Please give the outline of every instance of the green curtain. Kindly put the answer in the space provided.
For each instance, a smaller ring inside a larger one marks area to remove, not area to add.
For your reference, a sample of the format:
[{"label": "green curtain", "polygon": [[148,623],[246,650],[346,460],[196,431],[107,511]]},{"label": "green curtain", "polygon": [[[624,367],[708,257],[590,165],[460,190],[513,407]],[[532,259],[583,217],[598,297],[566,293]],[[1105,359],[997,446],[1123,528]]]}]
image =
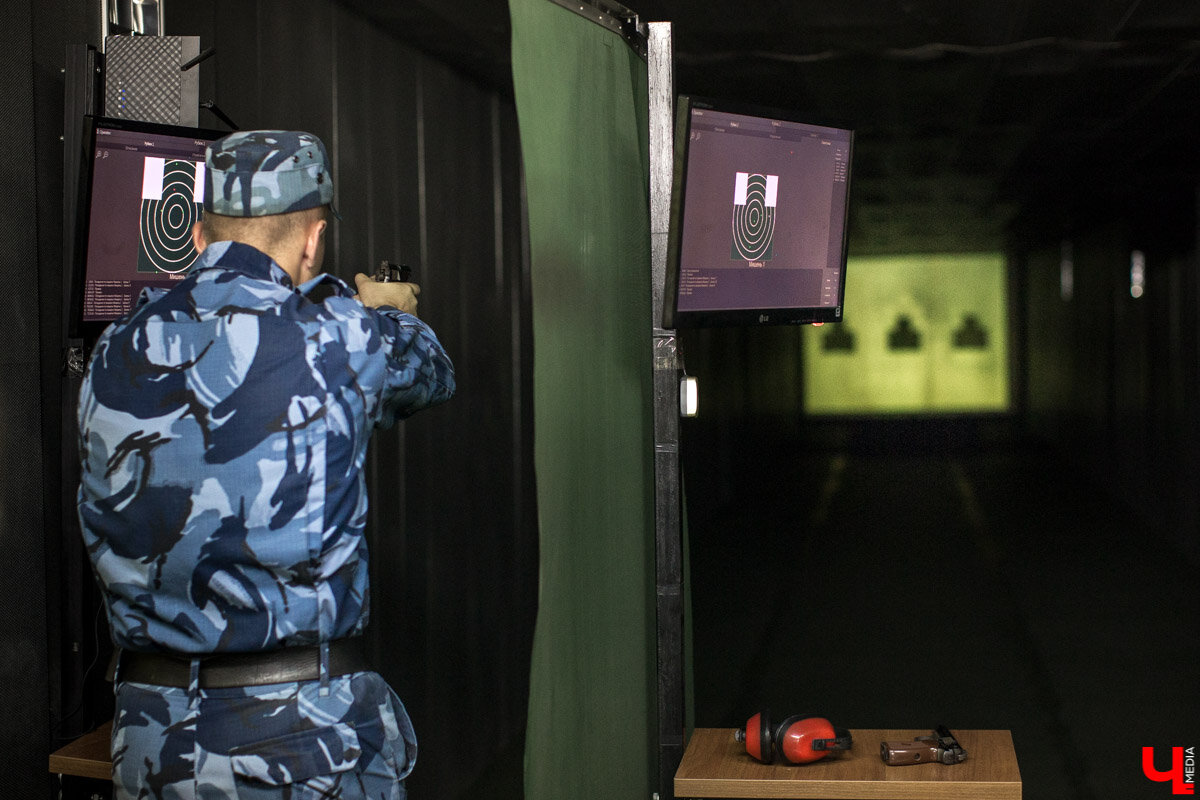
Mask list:
[{"label": "green curtain", "polygon": [[513,73],[527,194],[534,345],[534,437],[540,541],[539,607],[533,649],[525,766],[526,797],[532,800],[647,798],[654,777],[655,687],[653,449],[646,63],[616,33],[548,0],[511,0]]}]

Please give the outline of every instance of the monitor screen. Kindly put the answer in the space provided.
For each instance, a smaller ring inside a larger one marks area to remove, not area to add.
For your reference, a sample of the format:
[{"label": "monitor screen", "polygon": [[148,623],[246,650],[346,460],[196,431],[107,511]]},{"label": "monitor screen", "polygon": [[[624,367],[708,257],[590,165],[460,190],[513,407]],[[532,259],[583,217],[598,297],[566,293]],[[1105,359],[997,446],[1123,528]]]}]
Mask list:
[{"label": "monitor screen", "polygon": [[88,117],[85,125],[75,252],[75,271],[72,278],[70,314],[75,336],[97,331],[109,322],[129,312],[144,287],[169,288],[183,278],[198,255],[192,243],[191,227],[200,217],[204,189],[205,145],[226,133],[118,119]]},{"label": "monitor screen", "polygon": [[681,96],[678,103],[675,134],[675,159],[664,306],[664,328],[730,325],[772,325],[841,321],[843,311],[848,199],[854,131],[800,121],[794,113],[733,105]]}]

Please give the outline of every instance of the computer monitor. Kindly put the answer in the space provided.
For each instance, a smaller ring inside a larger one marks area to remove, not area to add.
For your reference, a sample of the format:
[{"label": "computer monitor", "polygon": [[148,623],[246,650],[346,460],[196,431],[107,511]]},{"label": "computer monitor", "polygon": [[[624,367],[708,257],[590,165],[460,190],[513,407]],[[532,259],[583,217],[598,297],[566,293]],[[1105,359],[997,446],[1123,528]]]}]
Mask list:
[{"label": "computer monitor", "polygon": [[91,339],[113,320],[129,312],[144,287],[168,288],[183,279],[198,255],[192,243],[191,228],[200,216],[204,189],[205,147],[227,133],[121,119],[86,117],[83,132],[73,266],[69,282],[69,334]]},{"label": "computer monitor", "polygon": [[804,121],[795,113],[684,96],[678,99],[675,132],[675,158],[663,317],[664,328],[775,325],[841,321],[843,314],[849,189],[854,131]]}]

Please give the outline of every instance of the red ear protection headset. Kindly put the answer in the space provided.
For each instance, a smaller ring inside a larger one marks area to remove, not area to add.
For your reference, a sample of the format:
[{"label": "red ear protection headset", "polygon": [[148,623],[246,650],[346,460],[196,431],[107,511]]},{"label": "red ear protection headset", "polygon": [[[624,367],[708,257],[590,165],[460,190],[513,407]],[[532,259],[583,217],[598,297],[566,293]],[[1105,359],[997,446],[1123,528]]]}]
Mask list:
[{"label": "red ear protection headset", "polygon": [[790,716],[772,730],[768,711],[763,711],[751,717],[744,727],[735,733],[735,740],[744,742],[747,753],[757,760],[768,764],[773,763],[776,751],[786,764],[803,764],[819,760],[834,751],[849,750],[853,744],[849,730],[835,728],[826,718],[816,717]]}]

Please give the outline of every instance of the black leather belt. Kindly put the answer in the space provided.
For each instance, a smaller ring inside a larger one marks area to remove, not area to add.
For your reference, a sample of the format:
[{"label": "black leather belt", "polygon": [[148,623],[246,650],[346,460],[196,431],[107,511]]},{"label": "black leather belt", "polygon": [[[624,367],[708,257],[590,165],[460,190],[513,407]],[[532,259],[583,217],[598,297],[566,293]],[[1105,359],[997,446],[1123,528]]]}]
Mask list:
[{"label": "black leather belt", "polygon": [[[290,647],[269,652],[227,653],[200,656],[199,688],[229,688],[315,680],[319,679],[319,645]],[[191,672],[190,656],[122,651],[119,659],[118,680],[184,688],[189,685]],[[361,637],[354,637],[329,642],[329,673],[330,677],[370,670]]]}]

